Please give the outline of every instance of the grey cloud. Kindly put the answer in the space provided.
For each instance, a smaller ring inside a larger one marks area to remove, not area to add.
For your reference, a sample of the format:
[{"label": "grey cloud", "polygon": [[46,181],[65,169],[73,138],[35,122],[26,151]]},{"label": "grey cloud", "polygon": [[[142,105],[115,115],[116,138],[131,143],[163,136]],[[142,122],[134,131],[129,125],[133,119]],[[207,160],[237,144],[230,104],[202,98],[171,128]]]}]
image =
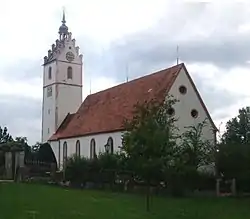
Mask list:
[{"label": "grey cloud", "polygon": [[203,78],[197,74],[196,73],[193,77],[195,83],[197,88],[203,99],[209,111],[213,116],[213,119],[217,120],[220,119],[220,120],[226,118],[230,116],[230,112],[226,109],[231,106],[236,104],[239,99],[243,100],[241,99],[247,98],[247,96],[231,93],[227,91],[222,89],[216,88],[213,86],[211,81],[208,81]]},{"label": "grey cloud", "polygon": [[7,126],[11,134],[15,136],[23,136],[28,137],[29,142],[33,143],[40,140],[41,116],[41,101],[23,97],[15,96],[0,95],[1,114],[0,117],[0,126]]},{"label": "grey cloud", "polygon": [[[250,35],[237,33],[237,29],[247,21],[247,12],[245,4],[230,5],[223,7],[223,13],[213,5],[207,4],[191,4],[184,7],[171,8],[171,11],[166,12],[166,17],[161,19],[153,26],[143,31],[126,36],[112,43],[103,53],[103,58],[95,65],[98,65],[98,72],[94,73],[98,76],[99,72],[108,77],[114,77],[120,82],[125,81],[127,73],[130,79],[132,79],[170,66],[176,63],[176,46],[179,45],[179,52],[180,60],[185,62],[187,65],[195,63],[201,65],[209,63],[214,65],[222,69],[230,69],[237,66],[246,67],[246,63],[250,56]],[[224,118],[228,116],[227,107],[235,104],[239,98],[245,98],[245,96],[238,95],[219,89],[215,89],[212,84],[195,74],[194,80],[210,112],[214,115],[215,119]],[[197,30],[201,30],[204,35],[198,33],[192,37],[188,36]],[[126,66],[130,69],[126,73]],[[220,110],[225,108],[224,113]],[[91,70],[97,70],[96,67]]]},{"label": "grey cloud", "polygon": [[[0,77],[6,78],[6,81],[30,81],[36,78],[40,78],[42,81],[43,69],[43,56],[41,57],[33,57],[33,59],[22,59],[22,58],[15,60],[9,65],[4,65],[4,63],[0,63]],[[85,36],[78,36],[77,41],[77,45],[79,45],[82,52],[84,56],[84,69],[88,75],[102,74],[102,69],[103,63],[107,63],[105,58],[103,54],[104,48],[97,42]],[[48,47],[49,50],[49,44]]]},{"label": "grey cloud", "polygon": [[[232,116],[229,111],[225,110],[221,111],[215,111],[213,114],[213,120],[216,121],[221,121],[225,119],[230,119],[231,115]],[[217,128],[219,128],[218,126]]]},{"label": "grey cloud", "polygon": [[125,60],[129,63],[141,62],[142,63],[154,62],[155,66],[163,62],[168,63],[172,63],[176,58],[176,48],[179,44],[179,54],[182,61],[189,62],[211,63],[224,68],[230,68],[236,65],[245,65],[250,56],[250,34],[237,33],[238,29],[248,20],[247,11],[244,4],[233,5],[230,7],[223,7],[223,13],[217,9],[213,5],[207,4],[186,4],[185,6],[173,8],[173,11],[166,11],[165,17],[161,19],[153,26],[143,31],[126,36],[118,41],[114,42],[111,47],[109,52],[117,66],[121,66]]},{"label": "grey cloud", "polygon": [[167,63],[174,62],[177,57],[176,47],[179,46],[179,58],[185,62],[191,62],[210,63],[223,68],[230,68],[234,66],[241,66],[246,65],[246,63],[250,58],[250,35],[246,36],[225,37],[222,41],[215,38],[207,39],[202,38],[194,40],[190,40],[180,43],[166,40],[160,35],[148,33],[142,33],[138,36],[132,36],[127,39],[125,43],[118,43],[113,45],[110,52],[114,58],[115,62],[119,65],[124,64],[124,60],[129,64],[137,62],[144,63],[154,62],[156,65],[163,62]]},{"label": "grey cloud", "polygon": [[35,78],[42,78],[42,73],[41,60],[33,61],[35,60],[24,60],[20,59],[12,62],[11,65],[7,66],[3,66],[1,70],[0,71],[0,76],[1,76],[10,82],[13,81],[26,81],[26,82]]}]

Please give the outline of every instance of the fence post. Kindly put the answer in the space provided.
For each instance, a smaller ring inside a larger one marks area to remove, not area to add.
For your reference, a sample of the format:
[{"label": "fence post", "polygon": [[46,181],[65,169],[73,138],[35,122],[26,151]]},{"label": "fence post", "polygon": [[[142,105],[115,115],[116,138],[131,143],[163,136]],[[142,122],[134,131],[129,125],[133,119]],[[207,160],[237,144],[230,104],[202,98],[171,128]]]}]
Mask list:
[{"label": "fence post", "polygon": [[216,179],[216,195],[219,196],[220,196],[220,183],[221,179]]},{"label": "fence post", "polygon": [[231,186],[231,191],[233,196],[236,196],[236,179],[234,179],[236,178],[232,179]]}]

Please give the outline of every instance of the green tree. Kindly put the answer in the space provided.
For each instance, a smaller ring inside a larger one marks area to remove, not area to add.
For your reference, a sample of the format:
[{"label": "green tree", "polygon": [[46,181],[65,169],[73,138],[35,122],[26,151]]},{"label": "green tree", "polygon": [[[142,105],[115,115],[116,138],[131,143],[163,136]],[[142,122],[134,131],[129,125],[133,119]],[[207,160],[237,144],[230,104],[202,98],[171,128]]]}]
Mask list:
[{"label": "green tree", "polygon": [[239,111],[238,115],[230,120],[226,123],[226,130],[224,134],[222,136],[222,143],[227,144],[242,144],[250,142],[250,116],[248,112],[247,108],[241,108],[243,109],[239,109]]},{"label": "green tree", "polygon": [[9,133],[7,127],[2,128],[0,125],[0,144],[9,142],[13,141],[13,139],[11,135]]},{"label": "green tree", "polygon": [[32,153],[38,153],[39,149],[40,149],[41,143],[37,142],[36,141],[35,145],[31,146],[31,149]]},{"label": "green tree", "polygon": [[166,176],[170,174],[169,179],[171,188],[174,195],[183,195],[186,190],[191,190],[198,187],[198,180],[201,176],[214,175],[215,171],[214,165],[216,149],[213,139],[209,140],[205,138],[204,134],[204,128],[208,128],[208,124],[206,118],[204,121],[192,126],[187,126],[185,132],[181,136],[181,141],[176,154],[175,164],[170,171],[166,172]]},{"label": "green tree", "polygon": [[217,167],[218,171],[223,178],[230,179],[235,178],[239,187],[243,187],[244,184],[248,186],[248,193],[250,190],[250,149],[249,144],[220,144],[219,146],[219,150],[217,154]]},{"label": "green tree", "polygon": [[239,184],[243,185],[244,183],[249,185],[250,179],[250,142],[250,117],[249,112],[247,108],[240,108],[237,116],[229,120],[226,125],[226,132],[222,135],[220,144],[218,146],[219,149],[216,158],[216,165],[219,175],[228,179],[235,178]]},{"label": "green tree", "polygon": [[15,141],[23,144],[27,144],[27,137],[17,137],[16,136]]},{"label": "green tree", "polygon": [[147,209],[149,212],[150,183],[160,180],[165,165],[169,165],[173,158],[174,149],[176,137],[175,134],[176,129],[173,123],[177,120],[174,117],[169,115],[176,100],[169,96],[165,101],[161,102],[154,100],[149,101],[142,104],[136,104],[132,120],[126,120],[124,124],[125,132],[122,137],[122,145],[121,149],[132,162],[135,173],[145,181],[147,185]]},{"label": "green tree", "polygon": [[183,156],[185,165],[191,166],[197,169],[201,166],[205,165],[210,164],[215,161],[215,155],[216,149],[214,143],[204,138],[203,133],[204,127],[205,129],[208,125],[207,120],[203,120],[205,121],[201,122],[194,126],[189,126],[185,128],[187,129],[182,135],[182,141],[180,149]]}]

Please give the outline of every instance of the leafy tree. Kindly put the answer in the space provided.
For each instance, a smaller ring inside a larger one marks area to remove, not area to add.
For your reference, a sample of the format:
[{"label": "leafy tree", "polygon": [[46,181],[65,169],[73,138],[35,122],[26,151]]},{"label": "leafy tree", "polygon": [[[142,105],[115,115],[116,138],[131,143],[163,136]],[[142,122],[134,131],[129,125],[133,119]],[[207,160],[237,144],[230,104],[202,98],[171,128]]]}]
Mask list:
[{"label": "leafy tree", "polygon": [[16,137],[15,140],[15,142],[19,143],[24,149],[24,151],[25,155],[24,160],[31,160],[31,148],[28,144],[27,137]]},{"label": "leafy tree", "polygon": [[41,143],[37,142],[36,143],[36,144],[32,146],[31,147],[31,151],[34,153],[38,153],[39,149],[41,145]]},{"label": "leafy tree", "polygon": [[237,184],[239,185],[248,184],[248,189],[250,192],[250,149],[249,144],[220,144],[219,146],[219,150],[217,154],[217,167],[218,171],[222,177],[226,179],[230,179],[234,178],[237,180]]},{"label": "leafy tree", "polygon": [[228,121],[226,125],[226,130],[224,134],[222,136],[222,143],[227,144],[242,144],[250,142],[250,116],[248,112],[247,113],[247,108],[241,108],[243,109],[239,109],[239,114],[235,117]]},{"label": "leafy tree", "polygon": [[27,144],[27,137],[16,137],[15,140],[15,142],[22,143],[23,145]]},{"label": "leafy tree", "polygon": [[13,140],[12,136],[8,133],[8,131],[7,127],[1,128],[1,125],[0,128],[0,144],[9,142],[13,141]]},{"label": "leafy tree", "polygon": [[187,129],[182,135],[182,142],[180,150],[181,150],[181,154],[183,155],[185,165],[191,166],[197,169],[201,166],[208,164],[210,164],[215,161],[215,145],[208,140],[203,138],[203,132],[204,128],[208,125],[206,120],[204,120],[204,121],[194,126],[189,126],[185,128]]},{"label": "leafy tree", "polygon": [[237,185],[242,184],[241,185],[245,183],[249,185],[250,179],[250,120],[250,116],[247,108],[241,108],[238,115],[227,122],[226,127],[226,132],[222,135],[221,142],[218,146],[219,148],[216,158],[216,164],[218,172],[220,176],[229,179],[235,178],[237,181]]},{"label": "leafy tree", "polygon": [[170,187],[173,194],[178,196],[182,195],[186,189],[191,189],[196,188],[197,184],[196,183],[200,177],[199,168],[202,167],[208,168],[207,164],[212,164],[215,160],[215,145],[212,144],[215,143],[208,140],[209,139],[204,138],[203,133],[204,128],[207,127],[207,120],[204,121],[197,124],[197,125],[185,127],[186,131],[181,135],[181,140],[176,152],[175,157],[174,164],[167,170],[165,174]]},{"label": "leafy tree", "polygon": [[176,137],[174,133],[176,130],[174,123],[176,119],[168,113],[176,102],[172,97],[168,97],[166,101],[160,102],[153,99],[142,104],[136,104],[132,120],[126,120],[124,124],[125,132],[122,137],[123,142],[121,149],[123,151],[133,164],[134,170],[147,184],[147,209],[149,212],[149,206],[150,184],[155,180],[160,180],[164,166],[168,166],[173,159],[173,155],[175,148],[175,143]]}]

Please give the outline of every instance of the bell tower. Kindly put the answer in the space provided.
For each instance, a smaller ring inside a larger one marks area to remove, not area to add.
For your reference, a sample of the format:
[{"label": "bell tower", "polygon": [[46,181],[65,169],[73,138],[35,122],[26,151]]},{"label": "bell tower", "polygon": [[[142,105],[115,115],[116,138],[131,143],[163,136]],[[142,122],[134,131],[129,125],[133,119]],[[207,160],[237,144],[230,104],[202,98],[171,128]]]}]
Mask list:
[{"label": "bell tower", "polygon": [[47,56],[44,57],[43,72],[43,94],[42,117],[42,143],[47,142],[50,137],[54,134],[68,113],[76,113],[82,102],[82,66],[83,62],[82,60],[83,56],[79,52],[79,47],[76,46],[75,39],[72,39],[72,34],[68,31],[68,27],[66,25],[65,12],[63,11],[62,25],[59,28],[59,37],[49,50]]}]

